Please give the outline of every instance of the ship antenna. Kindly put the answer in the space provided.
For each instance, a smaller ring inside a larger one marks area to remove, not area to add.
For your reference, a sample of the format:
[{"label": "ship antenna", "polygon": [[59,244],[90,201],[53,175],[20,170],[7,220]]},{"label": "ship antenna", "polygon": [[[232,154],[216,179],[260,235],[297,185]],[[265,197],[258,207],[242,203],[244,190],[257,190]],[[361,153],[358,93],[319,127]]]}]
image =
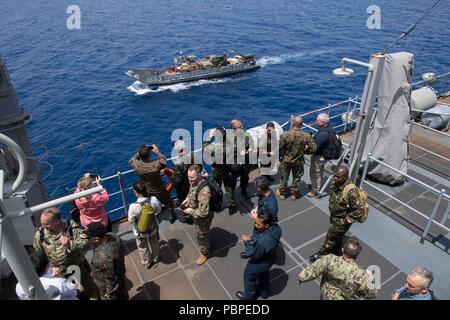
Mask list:
[{"label": "ship antenna", "polygon": [[384,49],[382,51],[383,55],[384,54],[386,50],[387,50],[393,46],[397,43],[403,38],[415,29],[418,24],[428,15],[430,14],[432,10],[433,10],[441,4],[447,0],[437,0],[432,7],[427,10],[416,22],[409,26],[407,30],[405,31]]}]

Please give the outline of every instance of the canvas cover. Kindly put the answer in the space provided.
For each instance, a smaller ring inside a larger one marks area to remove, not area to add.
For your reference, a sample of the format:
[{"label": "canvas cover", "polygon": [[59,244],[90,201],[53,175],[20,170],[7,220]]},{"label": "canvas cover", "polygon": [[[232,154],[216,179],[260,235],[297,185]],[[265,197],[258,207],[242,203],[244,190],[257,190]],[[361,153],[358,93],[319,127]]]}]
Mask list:
[{"label": "canvas cover", "polygon": [[[372,156],[399,170],[406,174],[408,167],[409,135],[410,131],[411,85],[413,66],[413,54],[405,52],[399,53],[387,54],[384,63],[378,90],[378,110],[372,128],[369,133],[365,147],[364,156],[372,152]],[[402,175],[384,166],[377,163],[370,163],[368,173],[369,177],[379,182],[391,185],[397,185],[403,183],[405,179]]]}]

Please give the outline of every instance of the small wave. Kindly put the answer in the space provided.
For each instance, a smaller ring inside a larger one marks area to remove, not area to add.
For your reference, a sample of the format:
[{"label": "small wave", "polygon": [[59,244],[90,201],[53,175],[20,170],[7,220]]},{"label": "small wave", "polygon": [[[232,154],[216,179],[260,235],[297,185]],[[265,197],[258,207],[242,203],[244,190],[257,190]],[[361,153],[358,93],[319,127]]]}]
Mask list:
[{"label": "small wave", "polygon": [[307,52],[299,52],[295,53],[283,54],[276,56],[264,56],[256,61],[256,64],[262,67],[264,67],[268,65],[273,65],[280,64],[291,61],[296,61],[303,57],[308,56],[314,56],[335,51],[332,49],[329,49],[325,50],[314,50]]},{"label": "small wave", "polygon": [[294,53],[290,54],[284,54],[277,56],[265,56],[257,60],[256,63],[262,67],[264,67],[268,65],[280,64],[284,63],[288,61],[295,61],[304,56],[306,54],[302,53]]},{"label": "small wave", "polygon": [[137,81],[130,85],[127,89],[137,95],[145,95],[151,93],[156,93],[160,92],[169,91],[175,93],[195,87],[212,84],[217,84],[227,82],[231,80],[230,78],[220,78],[222,79],[204,80],[200,80],[193,82],[180,83],[176,84],[158,87],[154,89],[151,88],[141,82]]}]

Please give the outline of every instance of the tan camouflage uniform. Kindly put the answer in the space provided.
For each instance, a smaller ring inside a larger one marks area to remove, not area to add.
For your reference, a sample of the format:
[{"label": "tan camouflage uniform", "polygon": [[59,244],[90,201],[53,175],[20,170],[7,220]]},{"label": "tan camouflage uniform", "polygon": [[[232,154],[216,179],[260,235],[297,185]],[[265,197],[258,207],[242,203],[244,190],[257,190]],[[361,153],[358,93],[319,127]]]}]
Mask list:
[{"label": "tan camouflage uniform", "polygon": [[344,187],[353,182],[349,179],[339,187],[337,187],[333,184],[330,190],[329,206],[330,214],[330,221],[331,225],[327,233],[325,241],[319,251],[320,255],[331,253],[339,254],[343,239],[346,233],[349,229],[352,223],[364,214],[364,205],[359,197],[359,193],[355,187],[348,192],[348,202],[343,196]]},{"label": "tan camouflage uniform", "polygon": [[213,212],[209,210],[209,203],[211,196],[211,192],[208,186],[204,186],[199,193],[197,200],[196,198],[196,194],[198,187],[202,183],[203,179],[202,178],[195,186],[191,186],[187,197],[188,201],[188,207],[187,211],[193,218],[195,227],[195,231],[197,239],[201,252],[204,256],[209,257],[210,251],[209,235],[211,223],[213,218]]},{"label": "tan camouflage uniform", "polygon": [[166,206],[166,208],[172,210],[174,206],[174,204],[169,193],[165,188],[164,183],[161,177],[160,171],[166,167],[167,162],[164,156],[161,156],[159,159],[146,162],[138,160],[135,154],[129,161],[131,166],[139,177],[144,183],[147,189],[148,197],[154,196]]},{"label": "tan camouflage uniform", "polygon": [[295,130],[293,129],[282,134],[280,138],[280,156],[282,156],[280,169],[281,173],[281,181],[279,191],[281,195],[286,195],[288,180],[291,170],[293,175],[293,179],[291,187],[291,195],[297,195],[301,178],[304,172],[304,154],[311,154],[315,152],[317,147],[311,136],[301,130]]},{"label": "tan camouflage uniform", "polygon": [[[80,269],[80,279],[82,287],[79,291],[83,293],[84,299],[88,296],[95,296],[92,279],[90,273],[90,267],[85,257],[89,244],[87,236],[81,226],[72,221],[61,220],[62,226],[62,230],[58,233],[54,233],[42,227],[39,228],[35,234],[33,246],[36,251],[43,250],[47,255],[50,267],[58,268],[64,274],[70,265],[77,265]],[[62,235],[67,236],[70,241],[70,249],[62,245],[59,240]],[[44,237],[41,241],[41,232],[43,232]]]},{"label": "tan camouflage uniform", "polygon": [[376,297],[377,291],[373,282],[373,278],[353,260],[345,260],[344,257],[340,257],[330,254],[320,258],[311,265],[301,271],[298,276],[299,281],[309,281],[322,276],[320,288],[321,292],[321,298],[325,300],[344,300],[371,299]]}]

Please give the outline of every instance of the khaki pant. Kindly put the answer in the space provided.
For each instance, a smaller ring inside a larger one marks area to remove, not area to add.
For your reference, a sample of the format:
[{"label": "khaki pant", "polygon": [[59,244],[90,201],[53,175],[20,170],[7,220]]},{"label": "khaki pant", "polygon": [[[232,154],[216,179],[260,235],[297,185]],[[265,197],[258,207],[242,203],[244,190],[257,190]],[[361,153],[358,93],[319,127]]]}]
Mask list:
[{"label": "khaki pant", "polygon": [[212,223],[213,213],[211,212],[207,217],[203,218],[194,218],[195,232],[198,244],[200,248],[201,252],[204,256],[209,257],[210,253],[210,250],[209,235],[211,223]]},{"label": "khaki pant", "polygon": [[320,191],[324,169],[324,164],[325,166],[326,160],[320,155],[312,155],[311,158],[310,173],[311,187],[311,191],[313,191],[317,193]]},{"label": "khaki pant", "polygon": [[[143,237],[136,237],[136,242],[139,253],[140,254],[141,262],[144,266],[148,265],[151,261],[155,259],[159,259],[159,254],[160,246],[158,238],[158,233],[156,233],[156,234],[150,237],[145,238]],[[150,255],[149,248],[151,248],[151,257],[150,259]]]}]

